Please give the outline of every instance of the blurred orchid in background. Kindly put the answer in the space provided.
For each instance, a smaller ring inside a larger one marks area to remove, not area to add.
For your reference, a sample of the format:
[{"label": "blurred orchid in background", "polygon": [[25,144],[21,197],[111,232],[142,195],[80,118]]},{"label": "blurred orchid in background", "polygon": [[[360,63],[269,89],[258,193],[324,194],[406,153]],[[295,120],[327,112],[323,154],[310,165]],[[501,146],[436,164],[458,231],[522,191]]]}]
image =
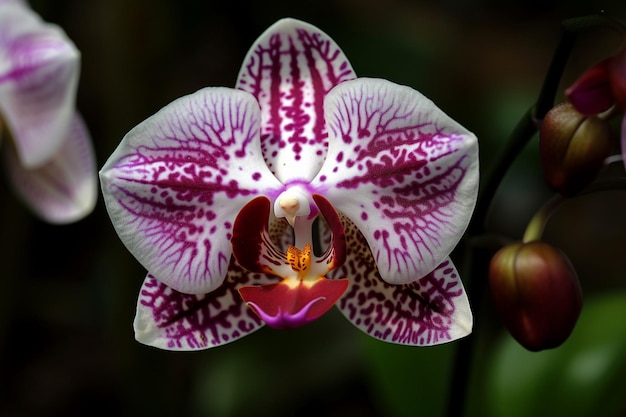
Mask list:
[{"label": "blurred orchid in background", "polygon": [[283,18],[261,35],[246,56],[235,88],[205,88],[174,101],[130,131],[99,173],[107,209],[121,241],[149,272],[141,290],[134,324],[138,341],[164,349],[181,350],[209,348],[236,340],[266,324],[276,328],[293,328],[315,320],[336,304],[349,321],[371,336],[389,342],[411,345],[431,345],[455,340],[472,332],[472,315],[460,278],[449,256],[467,227],[476,201],[478,182],[477,138],[415,90],[380,79],[358,78],[336,43],[313,25]]},{"label": "blurred orchid in background", "polygon": [[61,224],[76,221],[92,212],[97,198],[97,181],[95,161],[89,134],[75,107],[80,65],[80,53],[59,27],[43,22],[23,1],[13,0],[0,1],[0,121],[8,171],[16,192],[35,213],[47,222]]}]

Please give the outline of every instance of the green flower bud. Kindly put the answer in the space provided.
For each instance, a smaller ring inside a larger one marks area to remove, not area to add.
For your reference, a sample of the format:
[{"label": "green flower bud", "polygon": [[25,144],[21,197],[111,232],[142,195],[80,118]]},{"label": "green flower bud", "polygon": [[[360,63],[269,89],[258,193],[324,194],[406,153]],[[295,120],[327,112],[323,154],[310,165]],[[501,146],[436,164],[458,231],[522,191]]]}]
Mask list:
[{"label": "green flower bud", "polygon": [[567,257],[558,248],[541,241],[534,241],[527,243],[517,243],[506,246],[497,252],[491,260],[489,272],[490,285],[495,307],[508,330],[515,339],[528,350],[535,351],[557,347],[568,338],[579,316],[582,306],[582,293],[576,272]]},{"label": "green flower bud", "polygon": [[542,122],[540,132],[540,150],[543,173],[548,184],[554,189],[564,195],[573,195],[582,189],[592,181],[601,167],[603,162],[610,152],[612,139],[611,130],[607,121],[595,116],[585,116],[576,111],[571,103],[562,103],[551,109]]}]

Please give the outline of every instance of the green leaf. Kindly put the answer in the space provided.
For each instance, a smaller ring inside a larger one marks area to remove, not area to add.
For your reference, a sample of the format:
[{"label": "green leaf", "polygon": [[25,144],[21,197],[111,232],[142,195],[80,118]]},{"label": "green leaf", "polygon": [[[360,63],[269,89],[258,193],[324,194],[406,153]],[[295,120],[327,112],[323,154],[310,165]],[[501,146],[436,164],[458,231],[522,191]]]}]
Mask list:
[{"label": "green leaf", "polygon": [[429,347],[413,347],[384,343],[363,335],[369,359],[369,381],[372,387],[372,392],[377,396],[376,400],[387,417],[412,417],[419,415],[434,417],[443,415],[452,366],[454,349],[454,343]]}]

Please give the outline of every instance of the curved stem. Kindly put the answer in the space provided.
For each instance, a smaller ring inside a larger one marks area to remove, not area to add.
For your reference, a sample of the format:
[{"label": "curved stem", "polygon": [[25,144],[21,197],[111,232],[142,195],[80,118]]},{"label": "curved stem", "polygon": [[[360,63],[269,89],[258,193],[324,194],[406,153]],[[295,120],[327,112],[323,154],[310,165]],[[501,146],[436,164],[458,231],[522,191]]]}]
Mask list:
[{"label": "curved stem", "polygon": [[560,194],[557,194],[552,198],[537,211],[528,224],[524,233],[522,240],[523,244],[537,240],[540,240],[546,225],[551,215],[568,199]]},{"label": "curved stem", "polygon": [[558,194],[553,197],[538,210],[529,222],[523,235],[522,242],[526,243],[541,239],[546,226],[552,215],[566,203],[580,197],[600,192],[622,190],[626,190],[626,178],[611,178],[594,182],[575,196],[573,197],[568,197]]}]

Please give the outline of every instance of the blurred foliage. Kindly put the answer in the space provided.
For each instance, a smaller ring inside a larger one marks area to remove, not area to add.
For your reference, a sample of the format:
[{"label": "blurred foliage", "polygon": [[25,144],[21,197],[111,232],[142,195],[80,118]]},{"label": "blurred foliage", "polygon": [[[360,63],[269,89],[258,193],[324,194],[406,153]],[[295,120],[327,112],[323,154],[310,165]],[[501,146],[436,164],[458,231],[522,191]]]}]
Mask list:
[{"label": "blurred foliage", "polygon": [[626,292],[589,297],[579,321],[570,339],[559,349],[533,353],[526,351],[508,337],[502,338],[495,350],[492,362],[488,370],[487,387],[490,394],[487,398],[487,407],[493,416],[508,416],[513,417],[566,415],[571,417],[604,416],[619,416],[626,412],[626,403],[622,394],[626,391],[626,354],[626,322],[617,318],[626,317]]},{"label": "blurred foliage", "polygon": [[[0,414],[7,417],[172,415],[187,416],[375,416],[442,415],[456,344],[417,350],[385,344],[363,336],[336,312],[302,329],[281,333],[266,328],[233,344],[210,351],[190,353],[163,352],[140,345],[133,339],[132,324],[137,294],[145,273],[116,237],[101,201],[92,216],[72,226],[47,226],[31,216],[15,198],[3,177],[0,181],[0,386]],[[83,63],[78,102],[92,133],[100,167],[128,130],[175,98],[209,85],[232,86],[250,43],[278,18],[289,16],[306,20],[330,34],[344,50],[358,74],[385,78],[418,89],[479,136],[483,168],[488,165],[520,116],[534,100],[559,35],[561,19],[599,11],[600,6],[615,16],[626,17],[626,4],[620,0],[603,2],[554,0],[543,2],[365,0],[242,1],[214,0],[31,0],[32,7],[48,21],[61,25],[82,51]],[[566,407],[572,414],[610,395],[622,405],[605,400],[607,416],[625,412],[619,377],[623,375],[623,298],[588,301],[574,339],[560,349],[534,356],[500,339],[502,327],[488,304],[474,308],[483,312],[477,352],[469,391],[471,415],[504,415],[501,410],[535,410],[552,392],[550,407]],[[586,296],[624,287],[626,227],[623,217],[626,193],[615,192],[578,199],[558,213],[547,229],[547,238],[567,252],[578,270]],[[516,238],[549,193],[541,178],[536,148],[533,142],[513,166],[497,196],[488,228]],[[577,48],[564,77],[564,86],[585,68],[617,47],[619,39],[604,32],[587,35]],[[566,398],[577,398],[578,410],[567,404]],[[530,392],[524,386],[546,388]]]}]

